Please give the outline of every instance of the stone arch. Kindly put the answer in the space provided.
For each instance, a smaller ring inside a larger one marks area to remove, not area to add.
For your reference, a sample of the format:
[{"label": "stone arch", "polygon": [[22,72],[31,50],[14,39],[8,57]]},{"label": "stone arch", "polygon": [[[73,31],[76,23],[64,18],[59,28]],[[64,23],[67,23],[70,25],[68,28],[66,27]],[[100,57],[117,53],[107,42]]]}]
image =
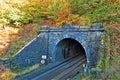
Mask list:
[{"label": "stone arch", "polygon": [[77,40],[72,38],[63,38],[65,39],[61,39],[56,45],[54,49],[53,56],[54,54],[54,61],[52,62],[61,61],[68,58],[72,57],[76,55],[80,55],[81,56],[85,55],[87,58],[86,52],[84,48],[81,43]]}]

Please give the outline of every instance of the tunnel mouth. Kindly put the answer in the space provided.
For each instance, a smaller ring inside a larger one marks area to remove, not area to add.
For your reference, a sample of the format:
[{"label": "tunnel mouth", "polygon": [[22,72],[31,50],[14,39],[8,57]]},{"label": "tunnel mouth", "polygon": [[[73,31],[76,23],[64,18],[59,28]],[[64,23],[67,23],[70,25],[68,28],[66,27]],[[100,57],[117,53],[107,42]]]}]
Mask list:
[{"label": "tunnel mouth", "polygon": [[56,45],[55,50],[55,62],[58,62],[59,60],[59,62],[67,59],[75,56],[85,56],[86,58],[86,54],[85,51],[83,47],[77,40],[70,38],[66,38],[62,40]]}]

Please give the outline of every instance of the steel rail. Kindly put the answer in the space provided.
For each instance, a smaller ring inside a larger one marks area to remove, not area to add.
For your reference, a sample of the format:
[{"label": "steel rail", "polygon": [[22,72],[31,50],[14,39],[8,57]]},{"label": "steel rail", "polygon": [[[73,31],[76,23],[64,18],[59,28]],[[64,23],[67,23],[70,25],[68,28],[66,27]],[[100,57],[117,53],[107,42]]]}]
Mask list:
[{"label": "steel rail", "polygon": [[64,66],[68,64],[78,58],[80,56],[77,56],[73,57],[64,61],[61,63],[53,67],[47,71],[39,75],[32,79],[30,80],[47,80],[47,78],[51,76],[56,70],[57,72],[59,68],[60,69]]},{"label": "steel rail", "polygon": [[[50,72],[52,70],[56,70],[56,67],[60,68],[61,67],[67,64],[72,61],[76,58],[80,56],[77,55],[75,56],[74,56],[63,61],[57,63],[53,63],[52,66],[50,65],[45,66],[37,70],[23,76],[17,77],[13,80],[33,80],[39,76],[45,76],[48,74],[45,72]],[[50,67],[49,68],[49,66],[50,66]]]},{"label": "steel rail", "polygon": [[76,65],[79,61],[84,59],[85,57],[86,56],[81,56],[83,57],[80,57],[71,62],[66,65],[62,67],[60,68],[62,69],[57,69],[59,70],[55,71],[53,76],[50,75],[49,79],[53,79],[52,78],[57,76],[55,75],[58,75],[62,73],[63,71],[63,74],[65,70],[66,71],[69,67],[71,70],[71,66],[72,66]]},{"label": "steel rail", "polygon": [[74,65],[65,70],[57,76],[52,79],[57,80],[65,80],[70,77],[77,73],[80,69],[82,66],[82,64],[86,62],[86,59],[84,59],[80,61]]},{"label": "steel rail", "polygon": [[[60,65],[54,68],[49,71],[45,72],[45,73],[38,76],[32,79],[33,80],[51,80],[55,77],[62,73],[64,73],[64,71],[67,71],[65,70],[70,69],[72,70],[74,68],[71,69],[71,65],[72,66],[73,66],[77,67],[75,65],[80,62],[81,64],[81,61],[85,59],[85,56],[79,57],[81,56],[78,56],[74,58],[73,57],[72,61],[66,61],[68,62],[64,64],[63,62],[64,65]],[[79,63],[79,65],[80,65],[80,64]],[[55,78],[55,80],[56,80],[56,79]]]}]

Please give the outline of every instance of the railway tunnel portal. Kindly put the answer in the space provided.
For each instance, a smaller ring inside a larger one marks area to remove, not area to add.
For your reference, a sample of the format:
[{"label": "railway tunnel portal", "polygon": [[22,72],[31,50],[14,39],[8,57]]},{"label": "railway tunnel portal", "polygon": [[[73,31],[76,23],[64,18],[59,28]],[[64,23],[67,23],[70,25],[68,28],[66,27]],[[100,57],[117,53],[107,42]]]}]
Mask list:
[{"label": "railway tunnel portal", "polygon": [[[100,46],[100,37],[104,30],[102,24],[92,24],[91,27],[83,26],[78,26],[67,24],[69,25],[64,25],[60,27],[56,28],[51,27],[47,26],[42,26],[40,30],[40,34],[26,45],[20,50],[18,52],[13,59],[12,62],[14,62],[14,64],[16,64],[20,66],[29,66],[33,65],[37,63],[40,63],[43,58],[45,61],[45,63],[54,63],[58,61],[61,61],[68,58],[72,57],[76,55],[81,55],[79,56],[86,55],[87,65],[92,65],[96,64],[99,58],[99,53],[98,53]],[[6,66],[10,65],[10,61],[8,60],[7,60],[3,62]]]},{"label": "railway tunnel portal", "polygon": [[76,56],[82,56],[86,55],[83,47],[79,42],[74,39],[70,38],[66,38],[62,40],[56,45],[56,46],[54,54],[55,54],[54,58],[55,57],[54,61],[56,62],[57,61],[62,61],[69,58]]}]

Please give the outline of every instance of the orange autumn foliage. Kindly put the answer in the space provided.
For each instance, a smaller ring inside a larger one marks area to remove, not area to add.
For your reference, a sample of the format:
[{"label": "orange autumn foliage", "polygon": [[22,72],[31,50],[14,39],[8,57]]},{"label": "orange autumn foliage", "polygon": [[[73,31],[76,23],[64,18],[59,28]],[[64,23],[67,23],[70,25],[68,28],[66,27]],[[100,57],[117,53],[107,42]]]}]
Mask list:
[{"label": "orange autumn foliage", "polygon": [[16,74],[11,71],[10,69],[6,69],[5,71],[1,72],[0,73],[0,80],[13,80],[15,78]]}]

